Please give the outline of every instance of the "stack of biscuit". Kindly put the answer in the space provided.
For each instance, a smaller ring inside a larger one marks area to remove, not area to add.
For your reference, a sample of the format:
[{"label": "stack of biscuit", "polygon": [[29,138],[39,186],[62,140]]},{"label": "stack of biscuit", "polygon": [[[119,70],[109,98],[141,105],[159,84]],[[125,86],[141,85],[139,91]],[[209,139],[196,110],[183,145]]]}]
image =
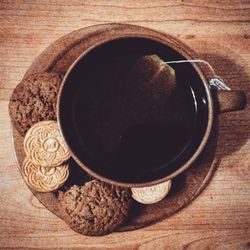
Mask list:
[{"label": "stack of biscuit", "polygon": [[43,121],[38,123],[37,123],[30,128],[26,134],[24,140],[24,149],[26,156],[22,166],[22,174],[26,182],[30,187],[36,191],[41,192],[47,192],[54,191],[61,187],[65,182],[69,175],[69,167],[66,161],[70,158],[70,154],[62,138],[56,121]]}]

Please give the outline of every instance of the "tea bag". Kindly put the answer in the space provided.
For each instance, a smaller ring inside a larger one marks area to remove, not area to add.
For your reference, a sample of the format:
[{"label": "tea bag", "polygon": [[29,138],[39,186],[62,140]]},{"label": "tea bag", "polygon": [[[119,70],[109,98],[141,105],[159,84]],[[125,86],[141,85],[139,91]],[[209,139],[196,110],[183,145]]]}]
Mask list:
[{"label": "tea bag", "polygon": [[[94,74],[91,72],[89,77],[84,81],[88,82],[88,91],[83,92],[82,107],[88,107],[91,102],[91,107],[84,110],[84,117],[88,117],[88,123],[85,129],[87,135],[85,139],[86,143],[90,145],[89,150],[92,156],[98,159],[99,165],[118,166],[125,164],[131,165],[131,161],[137,163],[136,159],[141,158],[138,152],[148,155],[153,149],[150,147],[144,150],[142,149],[146,147],[144,140],[151,131],[153,126],[158,124],[167,119],[166,114],[169,108],[169,101],[175,92],[176,84],[175,73],[174,69],[164,63],[162,59],[156,55],[147,55],[134,54],[130,55],[120,55],[106,58],[102,61],[98,61],[95,65],[98,71]],[[152,135],[152,140],[158,141],[158,137],[162,137],[159,132],[157,135]]]},{"label": "tea bag", "polygon": [[142,56],[137,58],[131,68],[127,75],[126,80],[134,83],[139,82],[141,83],[140,89],[146,93],[153,94],[155,98],[159,98],[159,99],[163,98],[165,100],[172,94],[175,88],[176,82],[175,72],[173,68],[166,64],[161,58],[156,55],[148,55]]},{"label": "tea bag", "polygon": [[[161,141],[162,133],[159,133],[158,125],[165,121],[171,105],[171,100],[174,95],[176,87],[176,78],[174,69],[164,63],[162,59],[156,55],[145,55],[147,56],[132,55],[122,57],[123,64],[116,65],[113,69],[119,77],[114,86],[112,90],[116,89],[116,97],[112,97],[116,100],[116,105],[111,113],[113,124],[106,129],[110,129],[109,138],[106,138],[109,143],[105,145],[105,150],[112,159],[112,165],[125,164],[131,165],[131,162],[142,165],[139,159],[146,157],[143,155],[152,155],[152,147],[147,144],[153,145]],[[144,143],[145,140],[150,140],[151,143]],[[107,135],[105,132],[101,135]]]},{"label": "tea bag", "polygon": [[175,70],[164,62],[161,58],[156,55],[148,55],[144,56],[138,55],[130,55],[122,57],[123,64],[117,64],[114,69],[118,78],[113,89],[117,89],[116,94],[120,100],[116,102],[121,104],[116,107],[126,106],[126,110],[124,110],[124,116],[126,119],[127,127],[134,126],[137,124],[143,124],[149,122],[158,122],[161,118],[166,117],[166,113],[168,112],[168,107],[170,104],[176,88],[176,81]]}]

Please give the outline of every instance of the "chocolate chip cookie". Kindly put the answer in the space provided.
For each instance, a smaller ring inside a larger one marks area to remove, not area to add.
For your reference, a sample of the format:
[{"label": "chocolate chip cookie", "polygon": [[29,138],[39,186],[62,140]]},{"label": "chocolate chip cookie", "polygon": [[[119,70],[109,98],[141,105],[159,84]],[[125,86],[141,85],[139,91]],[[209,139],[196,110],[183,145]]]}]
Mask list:
[{"label": "chocolate chip cookie", "polygon": [[25,134],[31,126],[40,121],[47,120],[56,120],[56,109],[57,97],[59,90],[60,85],[62,81],[62,75],[55,73],[48,73],[44,73],[32,75],[22,80],[14,90],[11,97],[9,107],[9,111],[12,122],[14,126],[20,134],[24,136]]},{"label": "chocolate chip cookie", "polygon": [[125,221],[132,206],[132,199],[129,189],[113,186],[97,180],[93,180],[82,186],[74,186],[64,193],[60,192],[58,198],[59,204],[59,208],[66,223],[74,230],[85,235],[102,235],[107,234],[113,231]]}]

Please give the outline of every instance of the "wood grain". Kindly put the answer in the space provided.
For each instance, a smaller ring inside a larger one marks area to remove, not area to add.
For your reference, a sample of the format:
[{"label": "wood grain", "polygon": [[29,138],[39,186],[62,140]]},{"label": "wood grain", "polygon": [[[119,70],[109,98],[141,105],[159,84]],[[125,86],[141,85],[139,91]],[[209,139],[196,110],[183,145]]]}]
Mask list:
[{"label": "wood grain", "polygon": [[141,230],[123,233],[117,233],[103,237],[86,237],[78,235],[71,230],[59,219],[40,204],[25,185],[18,171],[13,154],[10,133],[10,124],[8,116],[8,100],[13,89],[20,80],[35,57],[53,41],[73,30],[100,23],[119,22],[142,25],[177,37],[199,54],[200,58],[208,60],[215,68],[218,75],[224,78],[232,88],[240,88],[246,92],[249,103],[250,88],[250,64],[249,49],[250,27],[249,23],[250,11],[250,1],[185,1],[161,0],[149,1],[145,0],[131,1],[80,1],[75,0],[67,1],[26,1],[18,0],[9,1],[1,0],[0,5],[0,113],[0,157],[1,161],[0,182],[0,248],[31,248],[100,249],[249,249],[250,245],[250,142],[249,138],[250,126],[250,111],[249,104],[245,111],[230,113],[221,115],[219,122],[218,149],[216,154],[220,159],[219,166],[211,182],[204,192],[190,206],[166,220]]}]

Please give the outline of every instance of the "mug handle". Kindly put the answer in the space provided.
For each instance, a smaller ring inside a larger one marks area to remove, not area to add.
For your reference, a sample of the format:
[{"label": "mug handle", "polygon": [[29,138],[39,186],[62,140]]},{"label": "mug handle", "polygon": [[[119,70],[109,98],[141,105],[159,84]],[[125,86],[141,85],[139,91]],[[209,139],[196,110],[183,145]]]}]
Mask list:
[{"label": "mug handle", "polygon": [[215,105],[216,110],[218,113],[222,113],[244,109],[246,105],[246,97],[243,91],[237,90],[231,90],[229,86],[227,86],[223,80],[219,76],[215,76],[209,80],[209,84],[210,88],[213,93],[212,93]]},{"label": "mug handle", "polygon": [[246,97],[243,91],[235,90],[212,90],[216,107],[218,112],[221,113],[233,111],[240,110],[244,109],[246,105]]}]

